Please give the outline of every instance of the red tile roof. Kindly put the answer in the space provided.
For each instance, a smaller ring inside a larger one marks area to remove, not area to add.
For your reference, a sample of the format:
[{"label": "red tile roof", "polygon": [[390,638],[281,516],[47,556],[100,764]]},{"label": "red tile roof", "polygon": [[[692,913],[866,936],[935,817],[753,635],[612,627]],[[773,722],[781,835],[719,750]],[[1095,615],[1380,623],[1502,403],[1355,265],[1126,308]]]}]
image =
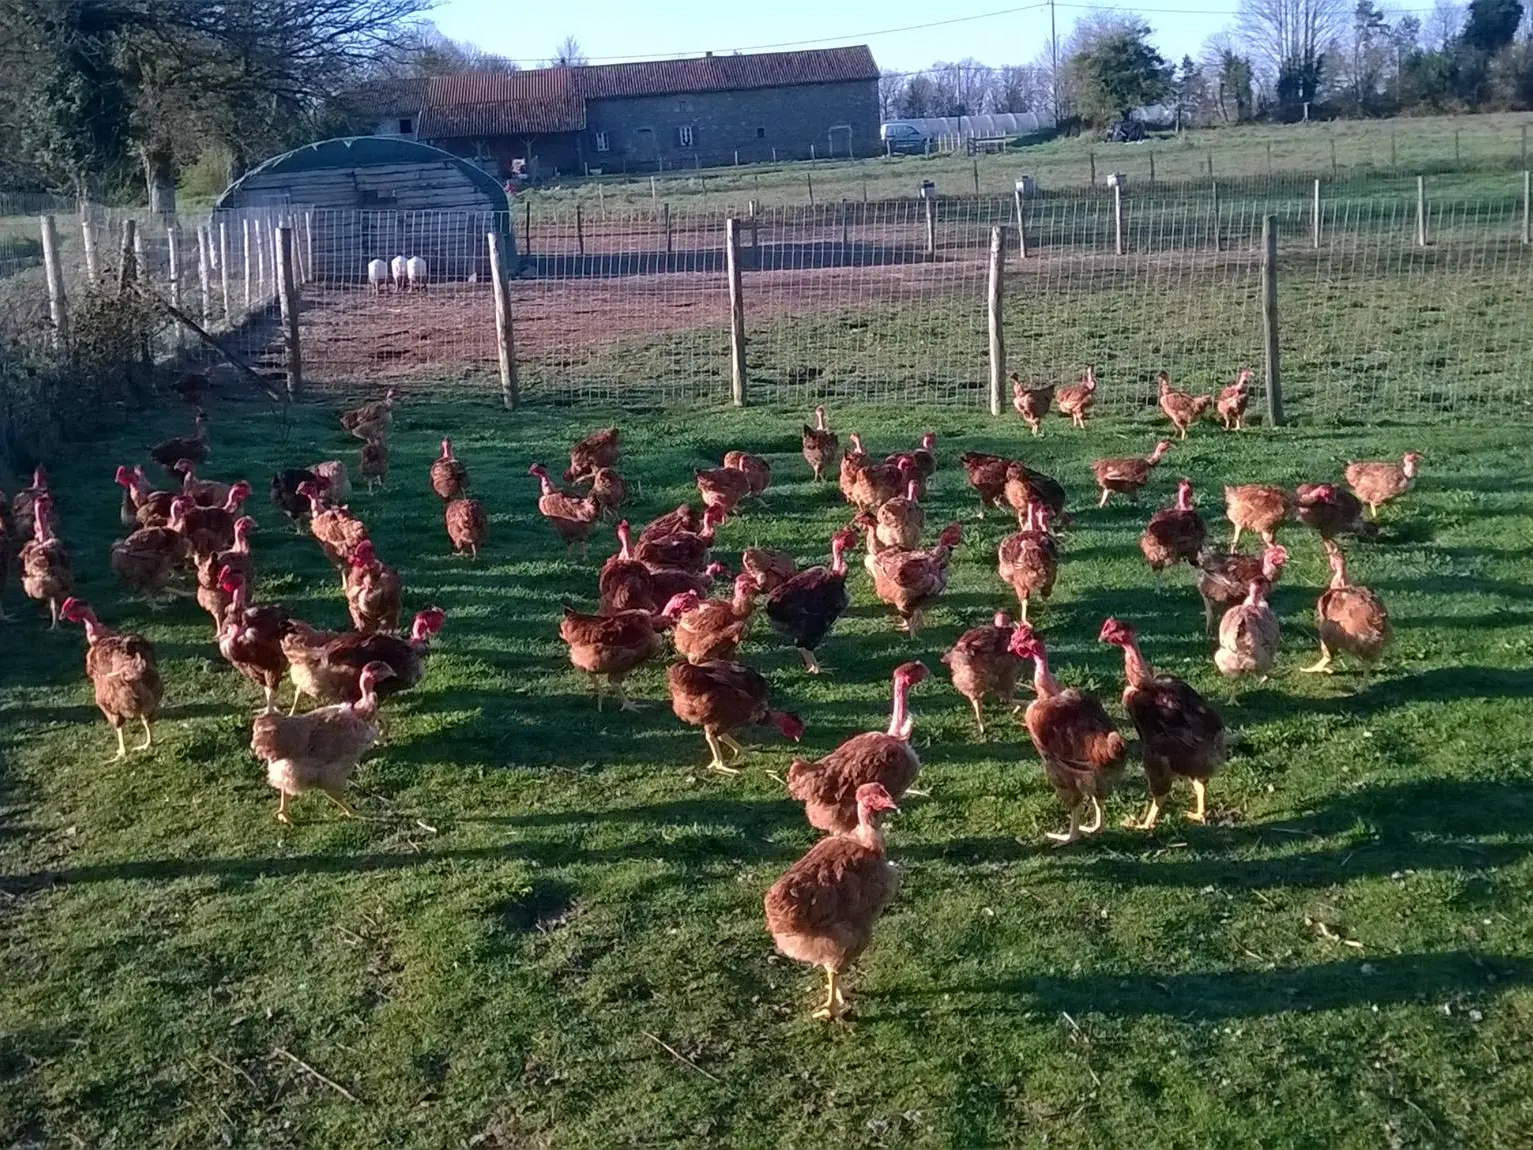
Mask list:
[{"label": "red tile roof", "polygon": [[698,58],[579,67],[581,91],[588,98],[628,97],[680,93],[694,93],[756,89],[783,86],[852,81],[877,80],[880,73],[867,46],[744,55],[709,56]]},{"label": "red tile roof", "polygon": [[532,70],[504,74],[468,73],[433,78],[426,84],[417,135],[424,139],[506,136],[582,131],[585,127],[585,99],[732,91],[809,84],[877,80],[879,72],[867,46],[853,47]]}]

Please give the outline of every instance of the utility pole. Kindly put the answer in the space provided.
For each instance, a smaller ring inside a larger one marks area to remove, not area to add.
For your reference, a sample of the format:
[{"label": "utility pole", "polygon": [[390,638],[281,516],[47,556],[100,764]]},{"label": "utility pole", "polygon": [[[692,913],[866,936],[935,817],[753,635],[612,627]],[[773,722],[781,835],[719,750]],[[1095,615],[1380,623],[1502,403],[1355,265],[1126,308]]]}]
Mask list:
[{"label": "utility pole", "polygon": [[1055,0],[1049,0],[1051,35],[1051,81],[1054,127],[1058,130],[1060,109],[1059,104],[1057,37],[1057,30],[1055,14]]}]

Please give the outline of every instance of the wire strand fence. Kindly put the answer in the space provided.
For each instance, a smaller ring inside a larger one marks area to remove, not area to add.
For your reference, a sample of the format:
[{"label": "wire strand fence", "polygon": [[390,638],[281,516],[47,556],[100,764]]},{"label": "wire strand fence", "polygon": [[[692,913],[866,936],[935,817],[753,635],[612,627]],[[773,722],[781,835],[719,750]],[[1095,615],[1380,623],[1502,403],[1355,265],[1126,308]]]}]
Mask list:
[{"label": "wire strand fence", "polygon": [[[1166,369],[1180,388],[1207,392],[1230,381],[1242,366],[1263,370],[1263,219],[1277,221],[1277,303],[1283,391],[1289,416],[1309,420],[1525,416],[1533,410],[1533,263],[1526,173],[1519,171],[1465,185],[1410,179],[1201,181],[1166,187],[837,203],[737,210],[517,205],[511,215],[476,212],[350,212],[291,208],[160,221],[137,213],[145,278],[259,370],[278,380],[285,367],[270,254],[272,229],[284,220],[293,226],[304,374],[311,384],[351,389],[385,383],[494,394],[499,390],[499,349],[486,232],[515,233],[508,292],[523,401],[652,405],[728,401],[732,356],[725,218],[738,218],[748,401],[793,406],[839,401],[977,405],[989,403],[987,282],[992,229],[1004,228],[1003,324],[1008,371],[1036,383],[1073,381],[1088,362],[1098,366],[1100,411],[1133,412],[1155,403],[1154,373]],[[6,321],[36,336],[49,316],[36,215],[6,217],[0,230],[0,292],[18,293],[32,322]],[[57,218],[68,291],[88,278],[85,219],[95,227],[98,277],[117,263],[124,214],[95,209]],[[415,285],[369,282],[370,261],[422,258],[428,273]],[[175,324],[159,335],[156,353],[206,363],[212,356]]]}]

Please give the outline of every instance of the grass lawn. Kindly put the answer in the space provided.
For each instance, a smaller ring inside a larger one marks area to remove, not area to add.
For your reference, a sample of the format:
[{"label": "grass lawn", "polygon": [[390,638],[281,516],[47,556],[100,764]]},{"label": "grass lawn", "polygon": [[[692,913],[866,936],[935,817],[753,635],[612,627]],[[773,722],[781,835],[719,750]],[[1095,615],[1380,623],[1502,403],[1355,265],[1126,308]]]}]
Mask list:
[{"label": "grass lawn", "polygon": [[[856,1018],[843,1029],[810,1020],[821,976],[773,955],[760,898],[814,836],[778,781],[796,749],[763,731],[741,777],[708,776],[703,738],[671,715],[659,665],[629,680],[642,714],[598,713],[555,634],[561,599],[591,602],[606,537],[588,561],[568,560],[535,511],[528,462],[560,463],[568,442],[620,420],[639,522],[688,497],[690,469],[740,445],[769,453],[778,473],[768,503],[725,526],[722,554],[761,542],[816,560],[847,513],[833,484],[815,488],[798,453],[798,410],[527,411],[409,397],[397,414],[390,488],[352,502],[407,583],[407,608],[439,603],[449,615],[424,683],[389,709],[390,737],[356,775],[356,821],[307,796],[287,830],[247,744],[258,692],[222,663],[195,606],[148,612],[115,589],[105,559],[119,522],[111,469],[185,421],[180,411],[55,461],[58,515],[86,594],[105,618],[155,641],[168,686],[160,749],[119,766],[83,675],[81,630],[48,631],[10,583],[0,702],[0,1144],[243,1146],[1523,1146],[1533,1123],[1533,777],[1530,442],[1521,429],[1483,425],[1280,430],[1226,436],[1206,426],[1173,451],[1141,506],[1093,507],[1088,461],[1148,449],[1160,428],[1146,417],[1023,439],[1019,424],[955,410],[930,414],[942,458],[928,518],[962,517],[968,532],[948,591],[918,642],[898,634],[857,567],[853,609],[819,651],[830,675],[810,680],[762,625],[746,651],[809,725],[800,754],[816,755],[887,720],[890,670],[919,656],[937,673],[914,693],[924,789],[889,826],[905,886],[849,984]],[[1208,694],[1239,738],[1210,792],[1211,825],[1186,824],[1181,789],[1160,832],[1147,836],[1117,826],[1143,799],[1131,771],[1096,840],[1055,851],[1041,837],[1065,822],[1023,730],[999,717],[985,744],[937,660],[960,631],[1009,603],[993,572],[1001,520],[978,522],[956,457],[966,449],[1010,450],[1063,480],[1078,511],[1054,601],[1037,615],[1063,682],[1098,691],[1118,714],[1122,658],[1095,638],[1109,612],[1139,624],[1148,656]],[[1386,509],[1382,542],[1353,548],[1353,572],[1388,601],[1397,641],[1373,682],[1296,674],[1314,656],[1313,605],[1325,564],[1313,535],[1287,531],[1293,560],[1277,593],[1285,650],[1271,682],[1227,684],[1214,674],[1188,572],[1157,596],[1135,544],[1145,515],[1189,474],[1219,535],[1222,481],[1330,478],[1346,458],[1394,455],[1409,447],[1427,452],[1419,490]],[[212,475],[265,481],[276,466],[354,453],[323,406],[296,409],[287,433],[259,406],[214,405]],[[257,501],[259,590],[322,626],[341,626],[345,607],[317,547]],[[448,432],[493,513],[492,541],[478,564],[450,557],[425,466]],[[832,409],[833,423],[882,451],[914,443],[927,416],[893,407]]]},{"label": "grass lawn", "polygon": [[1158,135],[1137,144],[1107,144],[1087,134],[1018,147],[1006,153],[974,157],[958,154],[772,164],[616,176],[553,185],[527,192],[538,207],[581,202],[586,208],[647,206],[652,202],[651,175],[655,176],[654,198],[681,207],[742,207],[752,198],[764,207],[809,204],[811,184],[815,203],[915,197],[923,180],[932,179],[944,195],[967,195],[979,193],[1010,196],[1017,176],[1031,174],[1045,191],[1059,192],[1104,183],[1109,172],[1122,172],[1135,190],[1158,181],[1244,180],[1287,175],[1334,176],[1431,174],[1486,169],[1522,169],[1531,154],[1523,126],[1533,124],[1526,112],[1281,125],[1242,125]]}]

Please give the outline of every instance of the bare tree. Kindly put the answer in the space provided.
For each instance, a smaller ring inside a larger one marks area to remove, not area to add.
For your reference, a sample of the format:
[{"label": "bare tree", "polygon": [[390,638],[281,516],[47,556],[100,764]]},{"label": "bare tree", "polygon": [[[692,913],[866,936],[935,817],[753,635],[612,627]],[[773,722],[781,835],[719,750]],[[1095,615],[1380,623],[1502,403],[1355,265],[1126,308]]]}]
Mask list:
[{"label": "bare tree", "polygon": [[1050,88],[1046,70],[1033,65],[1003,67],[997,70],[987,97],[986,108],[989,112],[998,113],[1042,112],[1051,110]]},{"label": "bare tree", "polygon": [[881,73],[878,86],[878,94],[881,120],[887,121],[894,118],[901,94],[904,88],[906,79],[905,74],[885,71]]},{"label": "bare tree", "polygon": [[1280,105],[1292,108],[1317,98],[1328,50],[1332,43],[1342,41],[1351,14],[1347,0],[1241,0],[1237,24],[1245,48],[1263,79],[1271,82]]},{"label": "bare tree", "polygon": [[570,33],[557,45],[554,57],[550,60],[550,66],[554,67],[567,68],[587,65],[590,61],[583,51],[578,40],[574,35]]},{"label": "bare tree", "polygon": [[1424,44],[1429,48],[1440,51],[1450,46],[1458,36],[1463,27],[1465,13],[1464,6],[1451,0],[1437,0],[1434,8],[1427,18],[1423,31]]}]

